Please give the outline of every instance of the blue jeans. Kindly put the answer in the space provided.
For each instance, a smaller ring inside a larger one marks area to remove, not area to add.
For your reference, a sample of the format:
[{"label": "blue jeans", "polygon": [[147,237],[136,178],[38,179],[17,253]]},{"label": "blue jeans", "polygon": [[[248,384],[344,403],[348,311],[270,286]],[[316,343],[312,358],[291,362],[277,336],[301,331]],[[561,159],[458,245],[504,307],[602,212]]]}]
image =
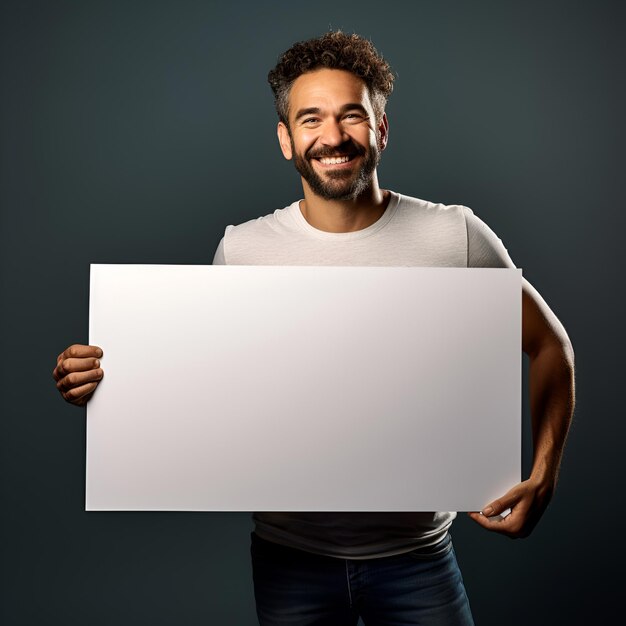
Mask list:
[{"label": "blue jeans", "polygon": [[449,534],[434,550],[409,552],[401,555],[363,560],[342,559],[318,555],[290,548],[264,540],[253,533],[251,551],[257,613],[261,626],[310,626],[317,625],[340,626],[355,626],[360,616],[366,626],[424,625],[429,626],[473,626],[473,621],[468,600]]}]

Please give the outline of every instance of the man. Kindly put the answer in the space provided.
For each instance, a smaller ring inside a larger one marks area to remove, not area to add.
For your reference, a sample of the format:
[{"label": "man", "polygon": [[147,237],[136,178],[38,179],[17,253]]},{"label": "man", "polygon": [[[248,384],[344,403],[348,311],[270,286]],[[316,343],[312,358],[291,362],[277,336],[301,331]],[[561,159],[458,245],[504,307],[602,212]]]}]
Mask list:
[{"label": "man", "polygon": [[[214,258],[215,264],[310,265],[425,265],[459,267],[514,267],[500,240],[466,207],[436,205],[379,188],[376,167],[388,140],[388,122],[384,109],[393,85],[393,73],[371,43],[358,36],[331,32],[319,38],[296,44],[283,54],[269,76],[279,117],[278,138],[284,157],[293,161],[302,179],[304,199],[272,214],[226,230]],[[360,614],[366,624],[473,624],[468,602],[448,534],[455,513],[256,513],[252,552],[257,610],[261,624],[356,624]],[[528,536],[543,513],[555,488],[562,452],[573,409],[573,351],[565,330],[532,285],[523,281],[523,349],[530,357],[530,390],[533,427],[534,459],[530,477],[471,517],[484,528],[513,537]],[[74,345],[58,356],[54,377],[65,400],[84,406],[103,375],[100,347]]]}]

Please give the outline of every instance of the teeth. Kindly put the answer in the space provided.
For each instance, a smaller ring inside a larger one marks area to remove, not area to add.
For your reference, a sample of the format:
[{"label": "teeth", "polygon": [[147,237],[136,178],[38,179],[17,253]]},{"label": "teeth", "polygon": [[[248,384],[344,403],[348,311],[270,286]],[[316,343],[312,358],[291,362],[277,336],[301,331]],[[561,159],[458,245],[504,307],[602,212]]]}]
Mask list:
[{"label": "teeth", "polygon": [[351,159],[350,158],[349,156],[345,156],[341,157],[324,157],[319,159],[321,163],[326,164],[338,164],[347,162]]}]

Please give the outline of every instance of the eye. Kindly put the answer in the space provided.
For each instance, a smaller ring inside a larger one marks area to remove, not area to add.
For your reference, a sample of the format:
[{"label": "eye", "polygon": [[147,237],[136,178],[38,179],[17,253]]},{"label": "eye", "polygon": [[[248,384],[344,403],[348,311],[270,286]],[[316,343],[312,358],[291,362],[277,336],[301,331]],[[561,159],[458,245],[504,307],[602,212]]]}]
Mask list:
[{"label": "eye", "polygon": [[347,113],[344,117],[348,122],[359,122],[365,119],[363,115],[359,113],[353,113],[355,112],[351,113]]}]

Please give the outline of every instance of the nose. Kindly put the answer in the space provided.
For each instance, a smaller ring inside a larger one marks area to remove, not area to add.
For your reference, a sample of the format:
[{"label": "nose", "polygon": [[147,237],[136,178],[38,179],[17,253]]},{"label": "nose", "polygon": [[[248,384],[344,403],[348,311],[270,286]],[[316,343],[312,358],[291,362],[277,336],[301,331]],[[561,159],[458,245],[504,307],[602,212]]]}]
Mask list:
[{"label": "nose", "polygon": [[322,133],[320,137],[320,142],[326,145],[335,147],[341,145],[349,138],[340,122],[334,119],[326,120],[322,128]]}]

